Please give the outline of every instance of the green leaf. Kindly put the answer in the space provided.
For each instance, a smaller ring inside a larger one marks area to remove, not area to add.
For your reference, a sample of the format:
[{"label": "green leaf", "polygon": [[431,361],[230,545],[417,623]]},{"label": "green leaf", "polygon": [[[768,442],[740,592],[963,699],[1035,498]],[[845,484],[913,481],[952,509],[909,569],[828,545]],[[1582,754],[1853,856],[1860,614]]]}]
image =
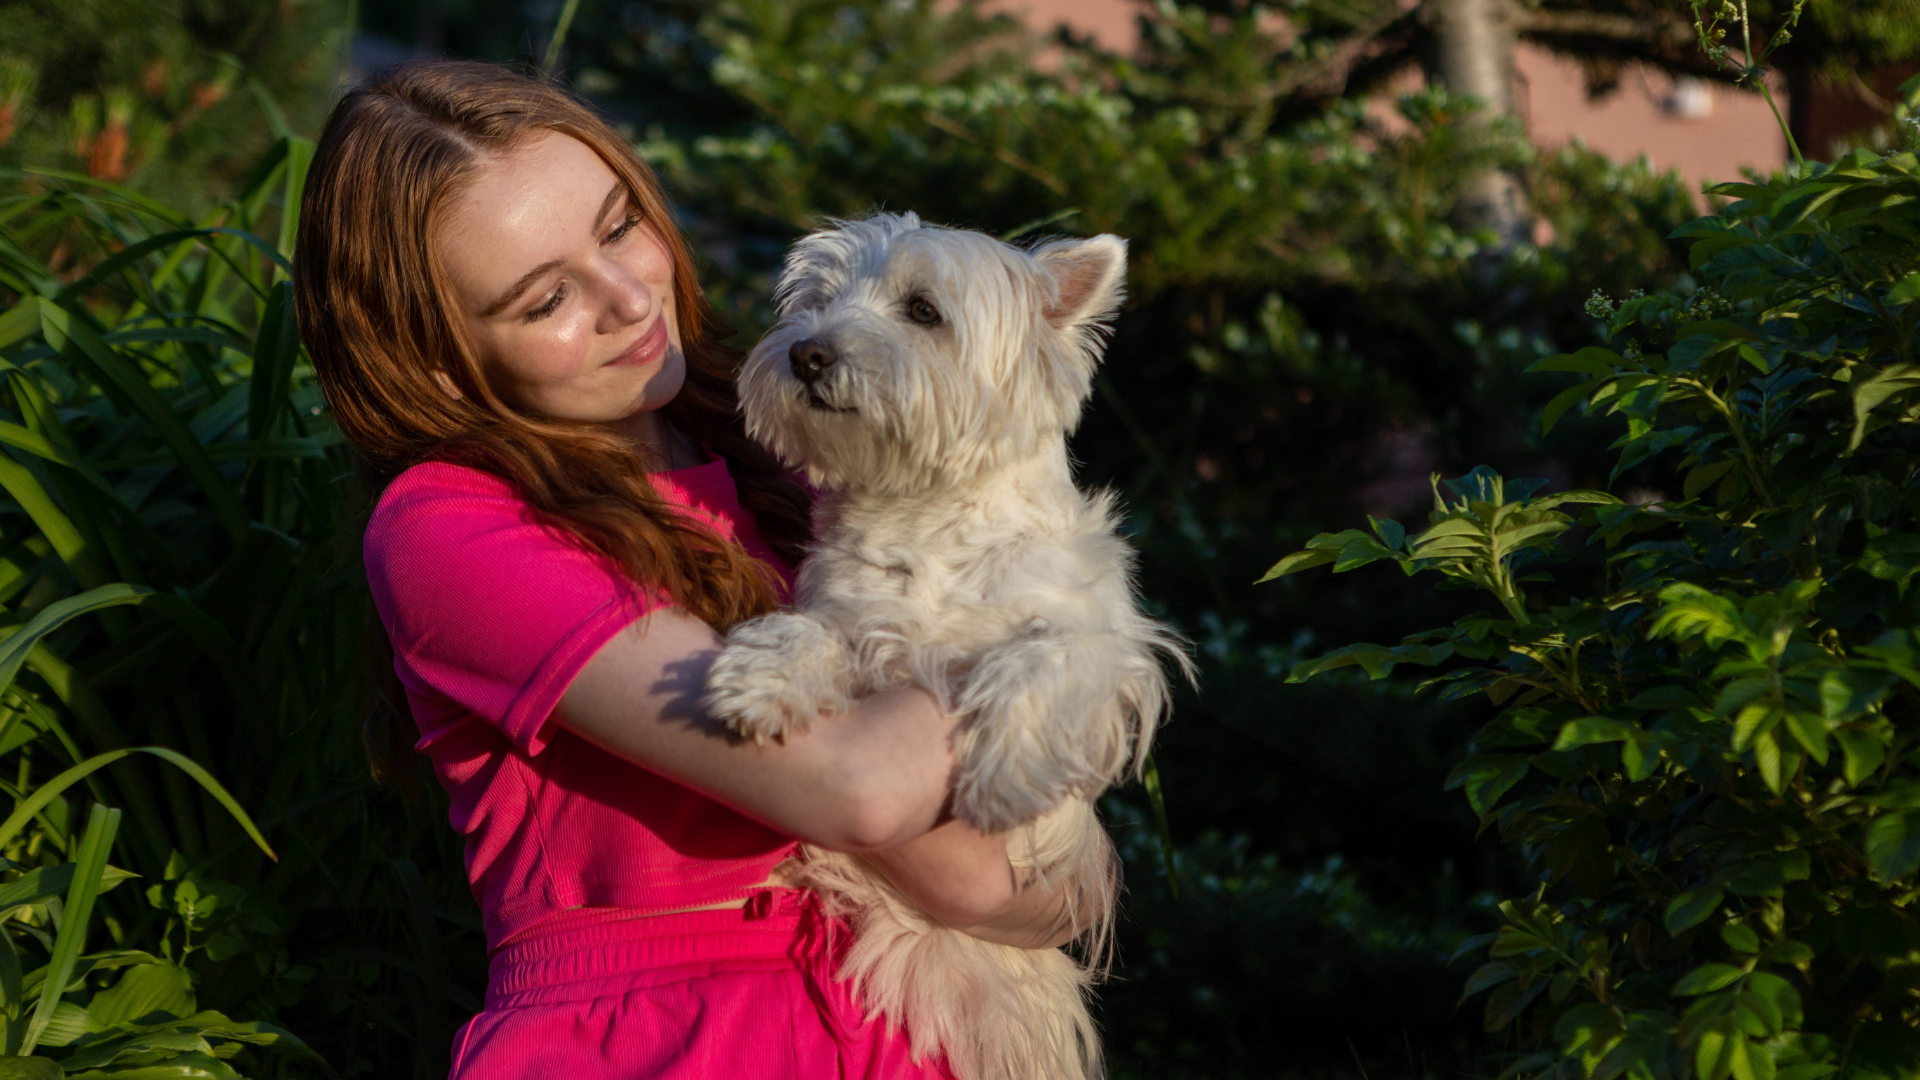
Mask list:
[{"label": "green leaf", "polygon": [[1870,732],[1856,728],[1844,727],[1833,732],[1845,755],[1844,774],[1850,785],[1859,785],[1875,773],[1885,760],[1886,745],[1880,737]]},{"label": "green leaf", "polygon": [[1723,478],[1738,463],[1733,458],[1697,466],[1689,471],[1683,483],[1683,499],[1695,499],[1701,492]]},{"label": "green leaf", "polygon": [[1857,378],[1853,383],[1853,408],[1855,421],[1848,445],[1848,453],[1858,448],[1865,436],[1871,412],[1891,398],[1920,386],[1920,365],[1903,363],[1888,364],[1865,379]]},{"label": "green leaf", "polygon": [[[75,867],[73,862],[26,871],[20,878],[0,886],[0,911],[24,905],[37,904],[67,891],[70,887]],[[105,893],[126,880],[140,876],[131,872],[110,866],[104,869],[98,892]]]},{"label": "green leaf", "polygon": [[1799,993],[1786,979],[1767,971],[1753,971],[1748,977],[1740,997],[1741,1003],[1761,1016],[1768,1036],[1777,1035],[1784,1029],[1799,1027],[1803,1020],[1802,1002]]},{"label": "green leaf", "polygon": [[1907,877],[1920,867],[1920,811],[1885,812],[1875,817],[1868,826],[1865,845],[1865,853],[1874,876],[1883,881],[1891,882]]},{"label": "green leaf", "polygon": [[136,365],[110,348],[81,320],[71,318],[65,310],[47,301],[40,301],[41,327],[49,343],[74,359],[109,391],[123,400],[126,406],[154,429],[211,502],[217,518],[233,542],[244,540],[250,526],[246,511],[197,438]]},{"label": "green leaf", "polygon": [[1514,978],[1519,972],[1519,966],[1510,961],[1501,960],[1488,963],[1475,971],[1466,982],[1461,995],[1462,999],[1491,988]]},{"label": "green leaf", "polygon": [[1599,743],[1613,742],[1638,738],[1644,734],[1636,726],[1607,718],[1594,716],[1587,716],[1568,721],[1561,729],[1552,749],[1556,751],[1564,751]]},{"label": "green leaf", "polygon": [[1829,732],[1826,721],[1818,714],[1796,709],[1787,709],[1783,713],[1786,729],[1817,763],[1824,765],[1828,758],[1827,740]]},{"label": "green leaf", "polygon": [[191,977],[184,969],[164,963],[130,967],[112,987],[95,995],[88,1008],[92,1030],[99,1031],[123,1024],[157,1022],[153,1014],[160,1013],[174,1019],[190,1016],[197,1011]]},{"label": "green leaf", "polygon": [[1763,956],[1769,962],[1797,965],[1810,962],[1816,955],[1813,949],[1802,942],[1783,940],[1768,946]]},{"label": "green leaf", "polygon": [[1760,950],[1759,937],[1752,928],[1742,923],[1728,923],[1721,928],[1721,935],[1724,942],[1735,951],[1749,953],[1758,953]]},{"label": "green leaf", "polygon": [[1333,563],[1339,556],[1338,551],[1314,550],[1306,550],[1287,555],[1274,564],[1255,584],[1259,584],[1312,567]]},{"label": "green leaf", "polygon": [[277,245],[278,252],[288,260],[292,258],[304,185],[315,147],[311,140],[288,134],[284,139],[286,144],[282,199],[282,214]]},{"label": "green leaf", "polygon": [[1463,761],[1450,772],[1445,784],[1446,789],[1464,788],[1469,803],[1476,813],[1484,817],[1507,791],[1525,777],[1532,759],[1530,755],[1496,755],[1474,755]]},{"label": "green leaf", "polygon": [[1676,937],[1704,921],[1719,909],[1724,900],[1724,892],[1717,888],[1706,888],[1682,893],[1669,902],[1664,915],[1664,925],[1669,934]]},{"label": "green leaf", "polygon": [[1634,370],[1634,366],[1612,350],[1590,346],[1569,354],[1559,354],[1542,359],[1525,369],[1526,373],[1549,372],[1562,372],[1581,373],[1603,377],[1612,375],[1621,370]]},{"label": "green leaf", "polygon": [[4,848],[27,822],[67,789],[96,771],[135,753],[148,754],[169,762],[199,783],[236,821],[261,850],[271,858],[278,858],[251,819],[227,790],[202,767],[190,759],[168,748],[150,746],[109,751],[84,760],[43,783],[0,824],[0,848]]},{"label": "green leaf", "polygon": [[198,1052],[192,1052],[172,1057],[162,1063],[124,1067],[116,1067],[106,1070],[91,1070],[68,1074],[68,1080],[246,1080],[218,1057]]},{"label": "green leaf", "polygon": [[1920,299],[1920,271],[1907,275],[1890,287],[1887,294],[1887,299],[1891,304],[1901,305]]},{"label": "green leaf", "polygon": [[[1695,1054],[1695,1066],[1698,1080],[1723,1080],[1730,1073],[1731,1041],[1726,1033],[1718,1029],[1710,1029],[1701,1035]],[[1733,1039],[1745,1040],[1742,1036],[1734,1035]]]},{"label": "green leaf", "polygon": [[1743,977],[1747,973],[1741,968],[1718,963],[1704,965],[1691,971],[1674,986],[1671,992],[1676,996],[1695,996],[1723,989]]},{"label": "green leaf", "polygon": [[1404,548],[1406,535],[1404,527],[1392,519],[1384,519],[1376,520],[1369,515],[1368,520],[1370,525],[1385,546],[1392,551],[1398,551]]},{"label": "green leaf", "polygon": [[41,1036],[38,1044],[43,1047],[66,1047],[88,1032],[88,1012],[72,1002],[61,1001],[57,1005],[51,1018]]},{"label": "green leaf", "polygon": [[1659,594],[1664,604],[1646,635],[1651,639],[1670,636],[1680,639],[1703,637],[1709,646],[1716,646],[1728,640],[1745,638],[1749,635],[1738,609],[1731,601],[1690,583],[1681,582],[1668,586]]},{"label": "green leaf", "polygon": [[184,1031],[170,1026],[156,1030],[138,1030],[127,1036],[102,1043],[95,1042],[66,1060],[63,1065],[70,1072],[114,1064],[124,1058],[137,1055],[144,1062],[151,1062],[156,1058],[176,1057],[185,1053],[210,1051],[212,1046],[197,1032]]},{"label": "green leaf", "polygon": [[61,1080],[64,1074],[59,1064],[48,1058],[36,1057],[0,1057],[0,1080]]},{"label": "green leaf", "polygon": [[130,245],[93,267],[85,276],[65,287],[51,299],[54,304],[65,306],[80,301],[102,283],[148,255],[178,244],[188,243],[214,235],[214,231],[206,229],[186,229],[167,231]]},{"label": "green leaf", "polygon": [[1575,406],[1586,400],[1601,385],[1596,382],[1585,382],[1564,389],[1554,396],[1542,409],[1540,417],[1540,429],[1543,436],[1551,431],[1560,419]]},{"label": "green leaf", "polygon": [[251,441],[266,441],[275,437],[285,419],[287,391],[299,349],[299,340],[294,318],[292,282],[282,280],[270,290],[257,335],[252,373],[249,386],[250,396],[247,434]]},{"label": "green leaf", "polygon": [[50,604],[26,624],[0,640],[0,690],[10,686],[31,650],[49,633],[80,615],[110,607],[141,603],[154,593],[152,589],[124,584],[111,584]]},{"label": "green leaf", "polygon": [[56,936],[39,1002],[26,1031],[21,1052],[30,1053],[51,1022],[79,955],[83,951],[90,917],[113,838],[121,818],[121,811],[96,803],[91,810],[86,830],[75,858],[76,870],[65,904],[59,932]]}]

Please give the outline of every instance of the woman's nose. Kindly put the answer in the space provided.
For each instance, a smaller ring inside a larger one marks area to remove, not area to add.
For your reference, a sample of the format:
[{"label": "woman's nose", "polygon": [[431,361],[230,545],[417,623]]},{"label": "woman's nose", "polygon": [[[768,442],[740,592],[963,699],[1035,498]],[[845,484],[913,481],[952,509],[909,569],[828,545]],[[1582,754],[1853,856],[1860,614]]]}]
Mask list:
[{"label": "woman's nose", "polygon": [[658,298],[655,291],[638,275],[614,262],[607,269],[605,280],[605,302],[598,330],[603,333],[609,333],[646,320],[652,316],[657,306]]}]

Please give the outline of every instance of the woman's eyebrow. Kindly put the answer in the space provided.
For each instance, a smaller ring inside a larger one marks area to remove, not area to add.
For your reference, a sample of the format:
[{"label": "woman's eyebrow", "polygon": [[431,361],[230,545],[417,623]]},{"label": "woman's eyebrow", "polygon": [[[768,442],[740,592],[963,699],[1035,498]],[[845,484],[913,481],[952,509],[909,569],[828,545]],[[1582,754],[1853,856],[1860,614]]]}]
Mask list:
[{"label": "woman's eyebrow", "polygon": [[[527,272],[480,313],[483,318],[493,317],[513,303],[540,277],[563,264],[564,260],[556,259],[541,264]],[[618,180],[604,199],[591,231],[597,234],[609,215],[626,193],[625,183]]]},{"label": "woman's eyebrow", "polygon": [[606,196],[596,218],[592,231],[597,234],[615,207],[626,193],[626,187],[624,181],[616,181],[616,183]]},{"label": "woman's eyebrow", "polygon": [[564,264],[564,259],[554,259],[541,264],[528,271],[494,301],[481,311],[481,317],[486,318],[494,316],[516,301],[537,279]]}]

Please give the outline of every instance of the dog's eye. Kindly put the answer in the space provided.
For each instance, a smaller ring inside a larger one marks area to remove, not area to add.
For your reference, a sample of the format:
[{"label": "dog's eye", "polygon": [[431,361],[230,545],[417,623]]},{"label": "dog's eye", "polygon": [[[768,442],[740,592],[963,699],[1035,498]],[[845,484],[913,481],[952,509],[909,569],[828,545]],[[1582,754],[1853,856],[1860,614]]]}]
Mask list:
[{"label": "dog's eye", "polygon": [[908,302],[906,310],[909,318],[916,323],[925,326],[937,325],[941,320],[940,312],[933,304],[923,297],[915,297]]}]

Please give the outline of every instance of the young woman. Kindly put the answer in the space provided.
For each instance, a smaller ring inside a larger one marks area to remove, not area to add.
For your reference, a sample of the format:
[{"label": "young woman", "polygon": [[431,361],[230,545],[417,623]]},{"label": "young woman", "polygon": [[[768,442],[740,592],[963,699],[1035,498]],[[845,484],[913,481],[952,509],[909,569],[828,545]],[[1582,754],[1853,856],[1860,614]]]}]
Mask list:
[{"label": "young woman", "polygon": [[1041,949],[1069,938],[1057,896],[1016,876],[1003,842],[946,819],[953,723],[918,689],[881,694],[781,745],[745,744],[716,729],[693,705],[726,627],[779,605],[808,535],[806,494],[741,430],[732,372],[657,181],[629,147],[583,106],[553,88],[484,64],[436,61],[395,69],[350,92],[331,114],[314,156],[301,209],[295,270],[300,324],[339,426],[385,483],[364,538],[368,578],[425,751],[447,792],[492,951],[486,1008],[455,1037],[455,1078],[945,1077],[941,1061],[910,1062],[904,1037],[866,1019],[851,991],[831,978],[848,932],[802,893],[780,887],[779,867],[801,841],[867,856],[935,918],[981,938]]}]

